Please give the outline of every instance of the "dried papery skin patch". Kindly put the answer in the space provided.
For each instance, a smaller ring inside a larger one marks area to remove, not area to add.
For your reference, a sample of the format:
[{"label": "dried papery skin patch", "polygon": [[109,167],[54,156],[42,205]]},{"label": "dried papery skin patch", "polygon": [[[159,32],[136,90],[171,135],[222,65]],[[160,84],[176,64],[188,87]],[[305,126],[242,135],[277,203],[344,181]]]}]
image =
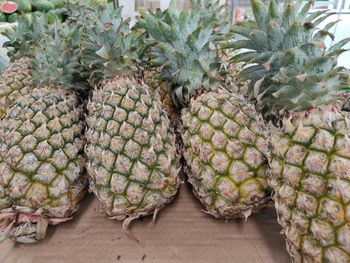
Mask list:
[{"label": "dried papery skin patch", "polygon": [[183,129],[184,155],[188,166],[189,180],[194,188],[194,192],[200,199],[208,213],[221,218],[246,218],[251,213],[256,211],[267,203],[269,198],[269,189],[266,176],[268,167],[266,155],[268,150],[266,129],[263,120],[243,98],[225,91],[206,93],[191,101],[191,105],[182,112]]},{"label": "dried papery skin patch", "polygon": [[83,110],[76,95],[53,87],[40,87],[32,90],[29,94],[19,97],[16,103],[9,108],[6,115],[2,120],[0,126],[0,168],[1,172],[0,179],[0,224],[4,232],[1,239],[9,237],[20,242],[31,243],[44,238],[48,224],[55,224],[69,220],[78,207],[79,202],[84,193],[87,180],[84,174],[84,160],[83,153],[84,141],[82,135],[84,129]]},{"label": "dried papery skin patch", "polygon": [[[339,106],[328,106],[313,109],[306,112],[296,113],[284,119],[284,125],[280,133],[275,133],[271,140],[271,164],[270,183],[275,191],[276,210],[279,216],[279,221],[286,236],[289,249],[295,262],[303,262],[309,260],[317,262],[348,262],[350,258],[349,242],[350,238],[348,213],[349,205],[350,170],[349,161],[349,139],[350,131],[348,114],[340,111]],[[286,132],[287,129],[293,132]],[[303,152],[302,156],[298,152]]]}]

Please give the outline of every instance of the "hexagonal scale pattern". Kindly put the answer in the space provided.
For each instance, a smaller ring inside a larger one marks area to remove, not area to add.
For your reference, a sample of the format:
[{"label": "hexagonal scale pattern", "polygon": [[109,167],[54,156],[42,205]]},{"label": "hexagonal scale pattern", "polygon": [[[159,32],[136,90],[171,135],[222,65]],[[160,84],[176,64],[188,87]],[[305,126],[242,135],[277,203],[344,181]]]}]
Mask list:
[{"label": "hexagonal scale pattern", "polygon": [[[91,101],[88,105],[87,128],[86,135],[87,139],[86,154],[88,158],[87,168],[91,183],[90,187],[99,199],[105,212],[110,216],[122,220],[128,217],[135,217],[150,214],[164,206],[172,200],[178,189],[180,181],[179,176],[179,166],[174,133],[170,127],[170,123],[163,109],[158,97],[150,94],[146,86],[142,86],[133,79],[126,77],[116,77],[116,78],[102,83],[94,91]],[[107,125],[101,127],[96,120],[100,120]],[[109,137],[108,141],[103,138]]]},{"label": "hexagonal scale pattern", "polygon": [[321,108],[316,108],[305,112],[297,113],[284,120],[284,126],[282,132],[288,129],[288,133],[273,133],[271,143],[272,150],[271,159],[271,174],[269,182],[275,191],[276,209],[287,240],[287,244],[293,261],[298,262],[336,262],[341,263],[350,262],[350,157],[350,143],[349,139],[350,133],[349,118],[334,105]]},{"label": "hexagonal scale pattern", "polygon": [[32,80],[31,74],[29,72],[29,62],[28,58],[22,58],[10,63],[9,67],[1,73],[0,80],[0,117],[5,116],[6,111],[9,106],[20,96],[29,93]]},{"label": "hexagonal scale pattern", "polygon": [[239,217],[246,217],[266,204],[269,194],[266,178],[267,168],[268,168],[266,155],[267,151],[266,130],[262,117],[258,115],[254,108],[242,98],[224,91],[206,93],[192,101],[190,106],[182,112],[184,131],[183,138],[185,149],[184,155],[190,171],[189,180],[194,187],[194,191],[210,214],[216,217],[230,218]]},{"label": "hexagonal scale pattern", "polygon": [[33,242],[42,238],[45,233],[39,233],[37,221],[45,220],[52,224],[51,219],[57,223],[68,220],[77,209],[79,202],[83,195],[87,181],[84,175],[83,136],[84,125],[83,118],[83,110],[75,94],[50,87],[35,88],[27,95],[18,96],[15,103],[7,109],[7,114],[0,123],[0,212],[7,216],[13,214],[18,218],[8,236],[20,242]]}]

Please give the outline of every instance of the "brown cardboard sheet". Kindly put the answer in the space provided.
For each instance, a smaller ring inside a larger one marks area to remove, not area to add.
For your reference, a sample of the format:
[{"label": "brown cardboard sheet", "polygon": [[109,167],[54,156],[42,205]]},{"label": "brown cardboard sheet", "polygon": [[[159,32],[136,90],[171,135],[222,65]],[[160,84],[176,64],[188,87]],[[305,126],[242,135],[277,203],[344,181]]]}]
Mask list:
[{"label": "brown cardboard sheet", "polygon": [[202,207],[197,199],[192,195],[190,187],[184,184],[174,202],[160,212],[154,225],[150,225],[152,220],[149,216],[142,221],[137,221],[132,224],[132,232],[141,242],[137,243],[126,236],[122,231],[120,222],[108,219],[100,213],[97,200],[91,194],[86,196],[73,220],[57,226],[50,226],[45,240],[35,244],[16,244],[11,241],[5,241],[0,247],[0,263],[64,263],[68,262],[81,263],[129,263],[137,262],[144,263],[258,263],[285,263],[290,262],[285,249],[285,243],[283,237],[280,233],[281,229],[277,222],[275,213],[272,208],[267,208],[259,214],[251,216],[247,222],[240,220],[231,220],[227,222],[215,219],[201,211]]}]

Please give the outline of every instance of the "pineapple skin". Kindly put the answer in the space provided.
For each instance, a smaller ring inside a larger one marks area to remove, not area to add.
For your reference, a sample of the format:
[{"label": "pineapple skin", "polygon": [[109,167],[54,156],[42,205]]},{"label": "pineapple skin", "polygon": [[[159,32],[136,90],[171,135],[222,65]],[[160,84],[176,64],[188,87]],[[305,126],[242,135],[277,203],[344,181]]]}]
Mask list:
[{"label": "pineapple skin", "polygon": [[168,116],[170,119],[174,118],[178,119],[179,118],[179,114],[177,109],[173,102],[168,90],[168,85],[166,81],[163,81],[156,79],[156,75],[159,73],[154,70],[152,71],[145,71],[143,79],[150,89],[151,92],[155,94],[159,95],[161,101],[163,105],[163,107],[168,114]]},{"label": "pineapple skin", "polygon": [[225,79],[227,89],[232,93],[239,94],[239,95],[245,97],[243,98],[249,99],[249,81],[240,81],[239,78],[239,73],[244,69],[243,64],[239,63],[235,63],[237,64],[230,64],[228,67],[228,75]]},{"label": "pineapple skin", "polygon": [[349,216],[350,206],[350,122],[348,114],[340,110],[339,106],[331,105],[319,108],[315,108],[305,112],[291,114],[288,118],[284,118],[282,130],[273,132],[271,139],[271,151],[270,162],[271,166],[269,182],[274,191],[275,205],[279,222],[283,228],[283,232],[286,238],[288,251],[292,258],[293,262],[350,262],[350,220]]},{"label": "pineapple skin", "polygon": [[125,228],[127,231],[129,222],[133,219],[150,214],[156,215],[158,211],[172,201],[178,190],[180,182],[179,173],[179,160],[174,133],[170,127],[170,122],[158,97],[150,93],[147,86],[138,83],[135,79],[124,76],[119,76],[102,82],[93,92],[91,100],[88,104],[87,129],[86,133],[87,143],[85,151],[88,158],[87,170],[90,178],[90,188],[101,202],[101,208],[109,217],[126,222]]},{"label": "pineapple skin", "polygon": [[34,88],[28,95],[17,97],[17,102],[9,108],[6,116],[1,120],[0,127],[0,225],[0,242],[10,238],[18,242],[32,243],[44,238],[48,224],[57,224],[69,220],[74,212],[78,209],[78,205],[85,192],[87,180],[84,174],[84,161],[83,150],[84,146],[83,133],[84,128],[83,111],[75,94],[51,87]]},{"label": "pineapple skin", "polygon": [[28,94],[30,90],[30,86],[32,85],[32,78],[30,73],[29,64],[29,59],[25,57],[17,60],[11,63],[8,68],[4,69],[6,70],[0,74],[0,118],[4,117],[6,113],[6,109],[12,105],[16,100],[19,96],[23,95]]},{"label": "pineapple skin", "polygon": [[191,101],[190,106],[182,111],[184,154],[188,169],[189,182],[193,185],[193,190],[204,206],[207,213],[219,218],[246,218],[252,213],[265,206],[270,199],[270,193],[267,181],[267,175],[268,163],[266,155],[268,151],[266,128],[261,116],[256,112],[253,106],[246,102],[243,98],[226,91],[215,91],[206,93]]}]

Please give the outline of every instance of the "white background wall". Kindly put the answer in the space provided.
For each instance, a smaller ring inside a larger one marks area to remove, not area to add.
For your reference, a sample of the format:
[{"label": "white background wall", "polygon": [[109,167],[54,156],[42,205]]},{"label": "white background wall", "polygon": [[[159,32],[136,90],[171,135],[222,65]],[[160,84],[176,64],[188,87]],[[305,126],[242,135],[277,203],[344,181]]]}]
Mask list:
[{"label": "white background wall", "polygon": [[[335,28],[334,26],[333,33],[336,39],[332,42],[337,42],[345,38],[349,38],[350,36],[350,9],[348,13],[344,12],[339,15],[338,14],[331,17],[327,20],[330,21],[339,19],[341,20]],[[348,51],[340,56],[339,59],[339,65],[346,66],[344,67],[350,68],[350,51]],[[327,42],[328,45],[332,44],[332,43],[329,39]],[[350,49],[350,44],[349,44],[345,47],[349,49]]]}]

